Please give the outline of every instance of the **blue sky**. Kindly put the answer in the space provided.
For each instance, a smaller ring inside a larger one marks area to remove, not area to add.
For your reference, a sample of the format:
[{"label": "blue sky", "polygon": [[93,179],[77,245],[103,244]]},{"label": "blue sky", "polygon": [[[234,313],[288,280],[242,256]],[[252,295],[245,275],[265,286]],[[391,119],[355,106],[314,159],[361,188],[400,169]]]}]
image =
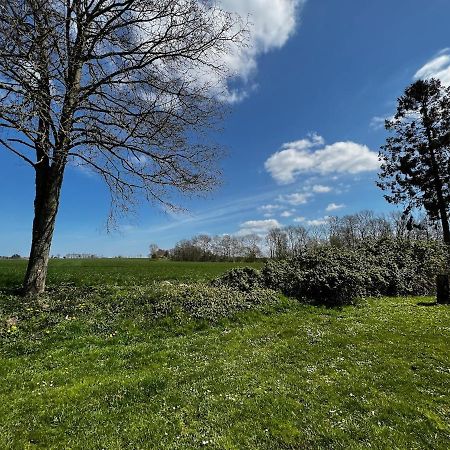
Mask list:
[{"label": "blue sky", "polygon": [[[223,131],[213,138],[228,149],[228,156],[221,164],[223,171],[223,185],[206,199],[185,199],[182,204],[190,213],[180,215],[166,214],[157,206],[143,204],[134,216],[121,221],[120,231],[108,234],[105,228],[109,204],[108,191],[97,177],[72,167],[67,171],[51,254],[78,252],[130,256],[146,254],[150,243],[154,242],[167,249],[179,240],[200,233],[214,234],[256,232],[263,233],[269,226],[320,223],[329,214],[342,215],[369,208],[379,213],[390,210],[376,186],[376,154],[386,135],[380,121],[394,112],[396,99],[416,77],[438,76],[450,85],[450,36],[448,30],[449,0],[379,0],[370,2],[358,0],[309,0],[305,2],[290,0],[220,0],[224,8],[249,15],[254,28],[248,52],[244,57],[233,62],[240,76],[235,93],[230,90],[231,112],[223,124]],[[33,207],[33,175],[30,168],[0,148],[0,187],[2,195],[2,219],[0,223],[0,254],[27,254],[29,250]]]}]

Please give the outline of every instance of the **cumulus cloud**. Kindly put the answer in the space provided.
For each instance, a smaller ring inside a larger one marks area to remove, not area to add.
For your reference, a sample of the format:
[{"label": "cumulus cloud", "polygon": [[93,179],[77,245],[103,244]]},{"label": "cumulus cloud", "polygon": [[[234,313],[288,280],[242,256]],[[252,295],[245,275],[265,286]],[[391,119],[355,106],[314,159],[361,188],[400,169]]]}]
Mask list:
[{"label": "cumulus cloud", "polygon": [[332,188],[328,186],[322,185],[315,185],[312,187],[312,191],[315,193],[328,193],[332,191]]},{"label": "cumulus cloud", "polygon": [[306,221],[306,218],[302,216],[300,216],[293,219],[293,221],[297,223],[302,223]]},{"label": "cumulus cloud", "polygon": [[343,204],[330,203],[326,208],[326,211],[330,212],[331,211],[335,211],[341,209],[345,207],[345,205]]},{"label": "cumulus cloud", "polygon": [[292,211],[285,210],[287,211],[283,211],[280,215],[282,216],[280,217],[284,217],[286,218],[290,217],[295,213]]},{"label": "cumulus cloud", "polygon": [[373,171],[378,169],[380,165],[377,153],[372,151],[366,146],[349,141],[343,142],[339,142],[329,145],[324,145],[324,139],[316,134],[306,139],[284,144],[280,150],[272,155],[265,163],[265,168],[278,183],[284,184],[293,183],[299,173],[305,172],[325,174],[336,173],[344,173],[355,174],[368,171]]},{"label": "cumulus cloud", "polygon": [[430,60],[415,73],[414,79],[426,79],[435,78],[440,79],[442,83],[446,86],[450,86],[450,48],[446,48],[439,52],[435,57]]},{"label": "cumulus cloud", "polygon": [[[250,36],[248,46],[228,56],[226,62],[235,77],[246,82],[254,74],[257,68],[257,58],[262,54],[281,48],[295,32],[298,21],[299,11],[304,4],[306,0],[218,0],[219,6],[226,11],[239,14],[244,19],[248,18]],[[227,86],[222,99],[231,103],[239,101],[247,96],[247,90],[232,90]]]},{"label": "cumulus cloud", "polygon": [[244,235],[253,234],[264,235],[268,233],[268,231],[274,228],[280,228],[282,225],[275,219],[270,219],[266,220],[253,220],[245,222],[240,225],[240,229],[236,235]]}]

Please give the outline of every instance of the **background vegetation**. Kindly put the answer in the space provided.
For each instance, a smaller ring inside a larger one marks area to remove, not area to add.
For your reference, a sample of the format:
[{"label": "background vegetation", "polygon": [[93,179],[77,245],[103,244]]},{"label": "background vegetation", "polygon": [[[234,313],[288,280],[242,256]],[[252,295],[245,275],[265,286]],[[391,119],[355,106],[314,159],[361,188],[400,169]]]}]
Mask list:
[{"label": "background vegetation", "polygon": [[[342,216],[331,216],[325,217],[322,225],[292,225],[285,227],[270,229],[265,239],[256,234],[238,235],[227,235],[213,236],[202,234],[178,242],[173,249],[168,252],[171,259],[178,261],[255,261],[265,256],[274,259],[284,259],[297,256],[306,249],[326,244],[341,248],[353,248],[367,241],[390,239],[404,241],[442,241],[442,231],[439,222],[429,220],[426,216],[416,216],[395,212],[388,214],[376,214],[368,209],[358,213]],[[152,244],[150,253],[156,256],[157,244]]]}]

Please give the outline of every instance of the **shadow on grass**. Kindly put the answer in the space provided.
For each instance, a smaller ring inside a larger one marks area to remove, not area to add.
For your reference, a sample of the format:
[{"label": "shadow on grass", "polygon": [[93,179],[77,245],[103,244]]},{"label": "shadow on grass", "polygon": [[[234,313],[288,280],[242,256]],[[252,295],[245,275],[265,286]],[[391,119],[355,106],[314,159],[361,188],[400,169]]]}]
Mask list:
[{"label": "shadow on grass", "polygon": [[11,286],[0,286],[0,295],[11,296],[22,296],[23,291],[23,287],[20,285],[15,285]]},{"label": "shadow on grass", "polygon": [[419,302],[418,301],[417,306],[423,306],[427,307],[434,306],[438,306],[439,304],[435,301],[433,302]]}]

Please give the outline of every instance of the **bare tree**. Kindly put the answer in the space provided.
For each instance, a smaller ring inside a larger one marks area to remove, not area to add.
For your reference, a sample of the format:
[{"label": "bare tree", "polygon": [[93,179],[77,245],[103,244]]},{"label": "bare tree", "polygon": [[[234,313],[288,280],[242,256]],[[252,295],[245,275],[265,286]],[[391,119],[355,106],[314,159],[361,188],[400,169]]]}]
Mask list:
[{"label": "bare tree", "polygon": [[288,239],[287,234],[285,230],[281,228],[273,228],[268,231],[266,238],[266,241],[269,247],[270,258],[282,259],[288,257]]},{"label": "bare tree", "polygon": [[246,258],[248,261],[252,261],[256,260],[262,256],[262,252],[261,247],[262,238],[258,234],[254,233],[250,233],[239,237],[242,244],[242,256]]},{"label": "bare tree", "polygon": [[239,17],[224,12],[207,0],[0,0],[0,144],[34,168],[36,188],[31,252],[24,285],[26,295],[44,291],[49,256],[65,169],[69,162],[85,165],[100,175],[110,189],[113,208],[127,212],[139,197],[173,207],[171,199],[174,192],[197,193],[211,189],[217,181],[216,161],[219,151],[201,136],[206,127],[214,125],[223,108],[217,100],[227,75],[226,56],[246,39]]},{"label": "bare tree", "polygon": [[155,258],[159,249],[159,246],[155,243],[153,243],[149,245],[149,257],[151,258]]},{"label": "bare tree", "polygon": [[302,250],[304,250],[307,246],[309,241],[308,230],[302,226],[294,226],[292,225],[285,228],[286,236],[287,236],[289,252],[292,257],[298,256]]},{"label": "bare tree", "polygon": [[194,246],[196,246],[201,249],[203,253],[207,254],[211,253],[211,250],[212,240],[211,236],[204,234],[200,234],[202,235],[195,236],[192,238],[192,242]]}]

